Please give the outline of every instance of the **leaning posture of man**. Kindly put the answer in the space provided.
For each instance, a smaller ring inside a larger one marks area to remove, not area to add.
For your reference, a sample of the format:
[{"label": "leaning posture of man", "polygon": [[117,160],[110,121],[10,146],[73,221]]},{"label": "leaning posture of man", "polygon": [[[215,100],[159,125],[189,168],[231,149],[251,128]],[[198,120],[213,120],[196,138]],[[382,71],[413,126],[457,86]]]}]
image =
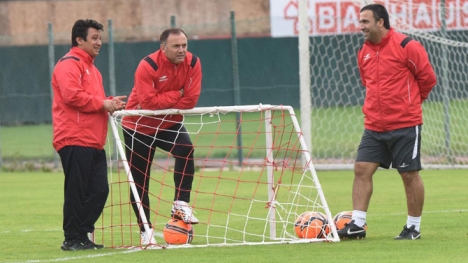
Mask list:
[{"label": "leaning posture of man", "polygon": [[422,168],[420,152],[422,128],[422,103],[427,99],[429,94],[436,83],[436,77],[425,50],[421,44],[405,35],[395,31],[390,25],[388,12],[385,7],[379,4],[373,4],[363,7],[360,11],[360,27],[366,41],[358,53],[358,63],[361,80],[366,89],[366,96],[363,107],[365,129],[358,149],[354,167],[354,179],[352,195],[353,207],[352,221],[337,233],[340,237],[357,239],[366,237],[365,227],[367,211],[373,190],[373,176],[378,167],[388,168],[391,166],[397,169],[401,177],[405,189],[407,205],[407,221],[399,235],[394,238],[398,240],[412,240],[421,238],[420,226],[424,200],[424,185],[419,172]]},{"label": "leaning posture of man", "polygon": [[72,46],[69,52],[59,60],[54,69],[52,78],[53,94],[52,112],[53,130],[53,145],[60,156],[65,178],[64,183],[63,225],[65,239],[60,249],[67,251],[72,250],[100,249],[105,246],[93,243],[86,235],[94,231],[94,225],[102,212],[109,192],[107,176],[107,164],[104,146],[107,134],[108,114],[125,107],[125,95],[106,99],[102,82],[102,76],[93,63],[102,45],[101,36],[103,25],[93,20],[79,20],[75,21],[72,30]]},{"label": "leaning posture of man", "polygon": [[[193,156],[194,148],[189,135],[182,121],[183,115],[171,115],[169,116],[145,117],[124,117],[123,121],[125,145],[133,147],[126,147],[126,157],[129,162],[131,170],[148,224],[151,233],[146,233],[144,223],[140,216],[138,207],[131,193],[131,200],[141,231],[141,245],[155,244],[150,217],[150,204],[148,193],[151,167],[156,147],[171,153],[175,160],[173,177],[174,177],[175,190],[171,215],[178,218],[189,224],[195,224],[199,222],[193,213],[193,208],[189,204],[195,168]],[[187,50],[188,46],[187,37],[184,31],[179,28],[171,28],[162,32],[160,36],[160,49],[147,56],[141,61],[136,70],[134,80],[134,86],[128,100],[127,110],[145,109],[156,110],[173,108],[182,109],[192,109],[198,101],[201,90],[202,69],[200,59]]]}]

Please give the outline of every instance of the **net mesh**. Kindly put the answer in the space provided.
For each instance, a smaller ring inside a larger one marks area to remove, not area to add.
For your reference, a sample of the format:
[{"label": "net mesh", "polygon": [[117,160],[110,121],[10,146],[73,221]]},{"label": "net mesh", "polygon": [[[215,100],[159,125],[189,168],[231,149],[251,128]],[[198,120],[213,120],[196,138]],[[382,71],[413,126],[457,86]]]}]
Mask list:
[{"label": "net mesh", "polygon": [[[204,246],[323,241],[328,240],[337,241],[330,232],[321,238],[303,239],[298,238],[295,232],[295,221],[302,212],[311,211],[320,212],[331,217],[329,210],[307,150],[303,146],[303,140],[292,108],[283,106],[248,106],[239,108],[223,107],[177,111],[185,116],[183,122],[191,138],[194,148],[194,160],[196,169],[191,194],[191,205],[200,223],[194,226],[194,238],[190,246]],[[140,247],[140,229],[130,201],[129,172],[123,167],[126,159],[121,156],[111,161],[110,195],[100,222],[95,232],[96,239],[111,247]],[[156,147],[155,158],[148,161],[153,163],[149,185],[150,211],[150,221],[153,226],[157,243],[161,246],[166,246],[162,233],[165,225],[171,218],[171,210],[174,194],[174,159],[171,154]],[[152,118],[164,118],[169,119],[173,112],[159,112],[156,117],[152,111],[122,111],[115,116],[112,123],[115,128],[114,138],[124,147],[132,150],[132,145],[122,145],[122,116],[126,114],[138,114]]]}]

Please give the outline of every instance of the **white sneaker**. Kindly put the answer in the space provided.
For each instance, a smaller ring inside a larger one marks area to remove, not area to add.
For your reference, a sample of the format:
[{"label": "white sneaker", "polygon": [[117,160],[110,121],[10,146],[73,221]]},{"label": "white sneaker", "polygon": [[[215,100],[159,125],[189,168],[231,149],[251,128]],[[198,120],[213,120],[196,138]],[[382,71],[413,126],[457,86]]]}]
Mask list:
[{"label": "white sneaker", "polygon": [[148,233],[144,231],[142,231],[140,232],[141,240],[141,245],[145,246],[150,245],[155,245],[157,244],[153,234],[153,230],[151,228],[150,232],[152,233]]},{"label": "white sneaker", "polygon": [[184,201],[176,200],[173,204],[171,211],[171,216],[182,220],[187,224],[198,224],[199,220],[192,214],[194,213],[191,207]]}]

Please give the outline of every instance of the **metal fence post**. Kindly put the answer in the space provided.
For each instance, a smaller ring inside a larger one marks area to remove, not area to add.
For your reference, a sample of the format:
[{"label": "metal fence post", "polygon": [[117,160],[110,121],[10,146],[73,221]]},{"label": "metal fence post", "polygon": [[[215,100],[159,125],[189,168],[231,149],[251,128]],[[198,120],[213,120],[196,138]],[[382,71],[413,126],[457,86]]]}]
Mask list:
[{"label": "metal fence post", "polygon": [[[116,84],[115,63],[114,37],[113,30],[113,23],[112,19],[108,19],[108,35],[109,39],[108,41],[109,49],[108,47],[109,57],[109,84],[110,94],[111,96],[115,96],[117,95],[116,88]],[[114,139],[112,142],[112,152],[108,154],[110,154],[116,161],[118,158],[117,142]]]},{"label": "metal fence post", "polygon": [[[235,12],[231,10],[230,14],[231,26],[231,49],[232,65],[233,83],[234,99],[235,105],[241,105],[240,88],[239,74],[238,57],[237,38],[235,18]],[[242,139],[242,126],[240,118],[240,113],[236,113],[237,133],[238,158],[239,166],[243,162]]]},{"label": "metal fence post", "polygon": [[[50,96],[51,106],[53,102],[53,95],[52,80],[52,76],[55,65],[55,58],[54,41],[53,26],[51,22],[49,22],[48,25],[48,50],[49,70],[49,76],[50,92]],[[54,149],[54,153],[53,164],[55,169],[58,168],[59,160],[58,154]]]},{"label": "metal fence post", "polygon": [[175,28],[176,26],[176,19],[175,15],[171,15],[171,21],[170,22],[171,28]]}]

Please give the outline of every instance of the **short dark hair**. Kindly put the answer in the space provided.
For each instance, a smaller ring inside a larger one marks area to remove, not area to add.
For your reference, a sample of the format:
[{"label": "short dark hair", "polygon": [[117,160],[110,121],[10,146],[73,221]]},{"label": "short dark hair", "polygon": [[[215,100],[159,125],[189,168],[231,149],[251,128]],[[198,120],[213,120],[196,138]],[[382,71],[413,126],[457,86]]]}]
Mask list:
[{"label": "short dark hair", "polygon": [[386,9],[383,5],[379,4],[369,4],[371,5],[367,5],[361,8],[360,12],[362,12],[366,10],[369,10],[373,12],[373,15],[376,21],[378,21],[381,19],[385,20],[384,21],[384,26],[386,29],[390,29],[390,26],[389,15]]},{"label": "short dark hair", "polygon": [[170,34],[174,34],[178,35],[179,34],[183,34],[187,37],[186,33],[180,28],[170,28],[163,31],[160,36],[160,42],[161,44],[165,44]]},{"label": "short dark hair", "polygon": [[78,44],[76,40],[77,37],[79,37],[86,41],[88,33],[88,29],[90,28],[94,28],[100,31],[103,31],[103,25],[100,23],[94,20],[90,19],[78,19],[74,24],[72,30],[72,34],[71,38],[72,42],[72,47],[78,46]]}]

